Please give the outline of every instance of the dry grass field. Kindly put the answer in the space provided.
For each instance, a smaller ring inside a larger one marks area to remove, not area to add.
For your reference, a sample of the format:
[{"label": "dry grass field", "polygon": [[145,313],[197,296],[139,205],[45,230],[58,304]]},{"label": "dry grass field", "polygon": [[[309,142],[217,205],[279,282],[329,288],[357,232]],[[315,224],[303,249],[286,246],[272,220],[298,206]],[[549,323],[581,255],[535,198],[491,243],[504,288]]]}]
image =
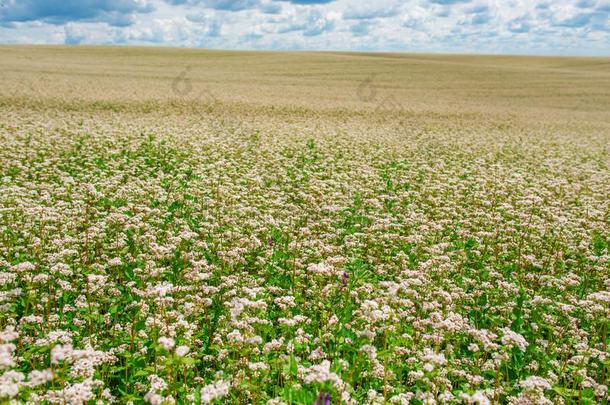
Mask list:
[{"label": "dry grass field", "polygon": [[0,403],[65,403],[406,404],[464,403],[481,404],[608,403],[610,365],[610,58],[589,58],[309,52],[239,52],[123,47],[0,46]]}]

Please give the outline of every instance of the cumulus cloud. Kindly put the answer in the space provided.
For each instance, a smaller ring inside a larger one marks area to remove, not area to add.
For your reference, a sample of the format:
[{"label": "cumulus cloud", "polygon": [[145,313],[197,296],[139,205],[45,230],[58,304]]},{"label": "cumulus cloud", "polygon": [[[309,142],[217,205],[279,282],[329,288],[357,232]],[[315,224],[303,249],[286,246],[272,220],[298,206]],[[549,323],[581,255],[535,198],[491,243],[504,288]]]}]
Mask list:
[{"label": "cumulus cloud", "polygon": [[525,17],[521,17],[513,19],[508,23],[508,30],[513,33],[526,33],[531,30],[533,26],[529,18],[524,16]]},{"label": "cumulus cloud", "polygon": [[133,15],[137,13],[150,13],[155,9],[150,2],[146,0],[64,0],[60,1],[36,0],[4,0],[0,9],[0,21],[4,23],[19,22],[41,21],[46,23],[60,25],[73,21],[104,22],[114,26],[124,27],[133,24]]},{"label": "cumulus cloud", "polygon": [[72,24],[67,24],[64,28],[65,35],[64,44],[79,44],[83,42],[86,38],[86,34],[84,30]]},{"label": "cumulus cloud", "polygon": [[192,6],[197,5],[209,8],[218,10],[235,11],[240,11],[254,8],[259,6],[259,0],[165,0],[169,3],[173,5],[188,5]]},{"label": "cumulus cloud", "polygon": [[395,3],[394,5],[390,4],[374,3],[374,5],[369,4],[362,6],[358,6],[348,9],[343,12],[343,18],[349,20],[358,20],[378,18],[384,18],[396,16],[399,12],[399,7]]},{"label": "cumulus cloud", "polygon": [[277,1],[282,1],[289,2],[293,4],[306,5],[321,4],[325,4],[333,2],[335,0],[279,0]]},{"label": "cumulus cloud", "polygon": [[365,2],[361,0],[64,0],[60,2],[41,0],[0,0],[0,42],[94,43],[149,44],[219,48],[370,50],[509,53],[580,54],[608,55],[610,39],[610,0],[380,0]]},{"label": "cumulus cloud", "polygon": [[220,36],[222,25],[221,19],[213,15],[206,13],[199,13],[199,14],[186,15],[187,20],[195,24],[203,35],[212,37],[216,37]]},{"label": "cumulus cloud", "polygon": [[369,21],[364,20],[366,21],[359,21],[351,26],[350,29],[353,35],[358,36],[364,36],[369,34],[372,27],[372,23]]},{"label": "cumulus cloud", "polygon": [[468,3],[472,0],[430,0],[430,3],[444,5],[450,5],[462,3]]},{"label": "cumulus cloud", "polygon": [[320,35],[328,31],[332,31],[335,25],[335,21],[332,14],[326,14],[317,9],[309,9],[304,11],[291,13],[278,19],[270,20],[265,25],[266,32],[274,32],[281,34],[296,32],[300,32],[305,36],[315,36]]}]

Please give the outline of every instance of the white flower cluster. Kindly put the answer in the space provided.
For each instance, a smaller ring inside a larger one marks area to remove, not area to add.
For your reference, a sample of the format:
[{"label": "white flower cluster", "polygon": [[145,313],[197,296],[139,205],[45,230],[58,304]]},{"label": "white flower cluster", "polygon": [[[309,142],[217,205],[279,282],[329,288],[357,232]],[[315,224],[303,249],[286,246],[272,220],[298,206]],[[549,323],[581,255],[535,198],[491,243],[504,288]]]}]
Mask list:
[{"label": "white flower cluster", "polygon": [[201,402],[204,404],[208,404],[214,401],[225,397],[229,395],[230,387],[230,383],[226,381],[219,381],[207,385],[202,388],[200,393],[201,397]]}]

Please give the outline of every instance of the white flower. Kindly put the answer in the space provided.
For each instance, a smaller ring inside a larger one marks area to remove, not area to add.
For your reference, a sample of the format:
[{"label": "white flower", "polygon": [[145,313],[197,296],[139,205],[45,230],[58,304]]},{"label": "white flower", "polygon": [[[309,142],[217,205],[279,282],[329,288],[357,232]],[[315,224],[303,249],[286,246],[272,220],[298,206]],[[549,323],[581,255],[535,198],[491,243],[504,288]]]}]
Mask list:
[{"label": "white flower", "polygon": [[222,380],[205,386],[201,389],[201,403],[206,404],[213,402],[214,400],[222,398],[228,395],[230,390],[230,384],[227,382]]},{"label": "white flower", "polygon": [[548,390],[552,388],[550,383],[545,379],[541,377],[537,376],[530,376],[525,380],[520,382],[519,385],[526,391],[539,391]]},{"label": "white flower", "polygon": [[158,342],[165,350],[170,351],[174,348],[175,344],[175,340],[169,337],[160,337],[158,340]]},{"label": "white flower", "polygon": [[503,345],[509,348],[518,347],[521,351],[525,352],[526,348],[528,347],[528,343],[523,336],[513,331],[508,328],[503,328],[502,331],[504,335],[503,335],[501,340]]},{"label": "white flower", "polygon": [[16,365],[13,358],[13,354],[16,348],[15,344],[0,344],[0,370],[7,369],[15,366]]},{"label": "white flower", "polygon": [[189,353],[190,349],[189,347],[185,345],[181,345],[176,348],[175,352],[177,356],[182,357]]},{"label": "white flower", "polygon": [[0,343],[7,343],[12,341],[18,338],[19,334],[16,332],[14,327],[12,326],[8,326],[3,330],[5,331],[0,332]]},{"label": "white flower", "polygon": [[28,387],[34,387],[45,384],[48,382],[52,381],[53,377],[53,373],[50,369],[48,370],[44,370],[40,371],[38,370],[34,370],[28,374]]},{"label": "white flower", "polygon": [[64,345],[56,345],[51,351],[51,364],[57,364],[62,361],[68,358],[72,354],[73,350],[71,343]]},{"label": "white flower", "polygon": [[108,261],[108,266],[114,267],[117,266],[121,266],[123,263],[120,257],[116,257]]}]

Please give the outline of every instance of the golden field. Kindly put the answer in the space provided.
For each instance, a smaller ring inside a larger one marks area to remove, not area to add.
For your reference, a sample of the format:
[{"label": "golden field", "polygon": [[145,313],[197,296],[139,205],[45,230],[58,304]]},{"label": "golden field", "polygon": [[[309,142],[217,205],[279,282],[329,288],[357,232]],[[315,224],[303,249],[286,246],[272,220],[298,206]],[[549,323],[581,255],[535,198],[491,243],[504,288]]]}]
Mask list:
[{"label": "golden field", "polygon": [[[2,90],[3,103],[15,106],[48,107],[58,104],[74,110],[115,110],[129,112],[183,113],[182,103],[208,105],[208,99],[197,95],[207,90],[225,110],[237,116],[260,115],[281,117],[299,115],[318,118],[333,117],[356,120],[391,98],[393,108],[381,108],[385,112],[397,112],[400,119],[457,118],[476,121],[505,120],[523,124],[574,123],[605,127],[608,123],[610,76],[610,59],[604,58],[531,57],[405,54],[229,52],[154,48],[1,46]],[[192,83],[193,91],[178,95],[172,91],[172,83],[183,71]],[[371,99],[371,86],[378,88],[375,98]],[[359,97],[359,90],[364,83],[363,97]],[[372,81],[372,86],[366,85],[367,79]]]}]

